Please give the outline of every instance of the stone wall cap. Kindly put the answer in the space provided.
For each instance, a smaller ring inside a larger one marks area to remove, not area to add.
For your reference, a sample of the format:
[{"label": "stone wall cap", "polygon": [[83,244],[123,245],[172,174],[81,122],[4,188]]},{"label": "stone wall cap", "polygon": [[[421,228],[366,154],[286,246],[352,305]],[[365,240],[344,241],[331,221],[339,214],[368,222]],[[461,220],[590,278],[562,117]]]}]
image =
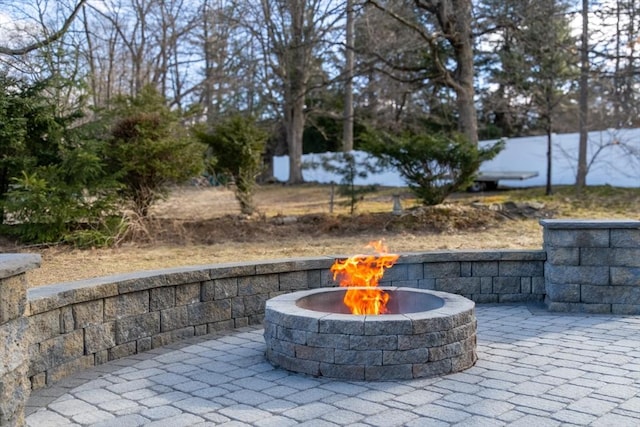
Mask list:
[{"label": "stone wall cap", "polygon": [[628,229],[640,228],[640,221],[629,219],[605,219],[601,220],[579,219],[543,219],[538,222],[547,229],[587,229],[630,228]]},{"label": "stone wall cap", "polygon": [[0,279],[2,279],[20,274],[35,268],[41,267],[41,256],[38,254],[22,254],[16,253],[14,254],[0,254]]}]

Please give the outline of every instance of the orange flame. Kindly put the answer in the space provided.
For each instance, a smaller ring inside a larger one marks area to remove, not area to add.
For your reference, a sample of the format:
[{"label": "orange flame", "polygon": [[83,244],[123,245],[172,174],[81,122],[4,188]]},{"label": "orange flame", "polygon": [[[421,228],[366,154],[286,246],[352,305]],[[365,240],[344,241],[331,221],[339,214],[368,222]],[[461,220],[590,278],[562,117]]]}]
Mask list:
[{"label": "orange flame", "polygon": [[377,288],[379,280],[383,277],[384,270],[392,266],[398,259],[400,255],[388,254],[387,248],[382,241],[372,241],[366,247],[374,249],[376,255],[356,255],[341,261],[337,259],[330,270],[333,274],[333,279],[340,275],[340,286],[349,287],[345,294],[344,303],[351,310],[352,314],[382,314],[387,312],[386,305],[390,296],[385,292]]}]

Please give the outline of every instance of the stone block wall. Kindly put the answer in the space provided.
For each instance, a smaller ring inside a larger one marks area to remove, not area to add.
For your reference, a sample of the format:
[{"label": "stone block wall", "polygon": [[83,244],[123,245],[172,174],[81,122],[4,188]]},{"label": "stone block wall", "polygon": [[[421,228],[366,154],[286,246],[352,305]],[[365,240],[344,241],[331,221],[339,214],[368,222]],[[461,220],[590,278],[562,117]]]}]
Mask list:
[{"label": "stone block wall", "polygon": [[[33,388],[41,388],[79,370],[161,346],[184,338],[263,322],[265,302],[270,298],[288,292],[335,285],[329,270],[335,259],[343,256],[262,262],[212,265],[129,274],[29,289],[29,327],[33,340],[29,350],[29,376]],[[477,302],[503,302],[542,301],[544,297],[543,266],[546,254],[542,251],[444,251],[402,255],[398,263],[387,271],[381,284],[437,290],[464,295]]]},{"label": "stone block wall", "polygon": [[550,311],[627,314],[640,314],[640,221],[621,220],[541,220],[544,230],[544,244],[547,257],[545,268],[546,294],[546,303]]},{"label": "stone block wall", "polygon": [[29,339],[27,318],[25,317],[27,305],[27,287],[25,272],[40,265],[40,255],[0,254],[0,426],[15,426],[24,425],[24,408],[31,389],[27,374],[29,361],[28,348]]}]

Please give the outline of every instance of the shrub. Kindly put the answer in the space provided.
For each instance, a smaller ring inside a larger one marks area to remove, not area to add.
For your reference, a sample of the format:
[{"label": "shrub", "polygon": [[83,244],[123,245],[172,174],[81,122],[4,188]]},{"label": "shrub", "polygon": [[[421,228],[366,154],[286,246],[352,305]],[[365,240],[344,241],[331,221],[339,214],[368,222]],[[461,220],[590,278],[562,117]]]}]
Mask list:
[{"label": "shrub", "polygon": [[499,142],[490,147],[480,149],[459,134],[448,135],[439,133],[423,134],[404,134],[398,136],[383,132],[369,130],[364,137],[364,149],[378,158],[381,166],[392,166],[396,168],[406,181],[409,187],[424,205],[435,205],[443,202],[448,195],[455,191],[467,188],[473,181],[475,175],[481,163],[494,157],[503,148],[503,143]]},{"label": "shrub", "polygon": [[126,201],[130,202],[135,213],[144,218],[148,215],[150,207],[157,201],[166,197],[171,184],[183,182],[202,173],[204,166],[204,157],[205,147],[194,139],[180,121],[180,117],[165,106],[165,99],[151,87],[146,87],[138,96],[131,98],[121,98],[116,102],[115,107],[110,113],[113,122],[108,141],[107,157],[111,170],[118,178],[123,185],[121,194]]},{"label": "shrub", "polygon": [[260,173],[262,165],[261,160],[268,136],[266,132],[260,129],[251,118],[235,115],[222,120],[209,132],[200,129],[195,133],[199,140],[209,146],[214,157],[216,168],[233,179],[235,186],[234,192],[242,213],[248,215],[253,215],[257,211],[253,201],[253,190],[255,186],[257,177]]}]

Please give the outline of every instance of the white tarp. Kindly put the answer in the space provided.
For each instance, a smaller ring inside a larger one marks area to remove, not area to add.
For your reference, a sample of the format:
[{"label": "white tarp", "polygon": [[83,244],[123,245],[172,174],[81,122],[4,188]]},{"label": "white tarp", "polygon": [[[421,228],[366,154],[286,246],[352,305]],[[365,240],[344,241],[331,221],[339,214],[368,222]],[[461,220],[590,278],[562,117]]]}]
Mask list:
[{"label": "white tarp", "polygon": [[[609,185],[621,187],[640,187],[640,129],[590,131],[588,141],[588,163],[598,153],[589,171],[587,178],[587,185]],[[524,181],[512,180],[501,181],[500,185],[516,187],[545,186],[546,181],[547,163],[546,159],[547,145],[546,135],[529,137],[513,138],[506,140],[505,149],[492,160],[483,163],[479,170],[489,172],[538,172],[538,176]],[[579,133],[552,135],[553,152],[552,171],[552,184],[557,185],[573,185],[575,181],[578,153]],[[354,181],[358,185],[377,184],[387,186],[407,186],[396,170],[386,170],[370,175],[365,179],[358,178]],[[303,170],[304,181],[321,183],[340,182],[340,176],[325,171],[321,168]],[[289,173],[289,163],[288,156],[274,157],[274,177],[281,181],[287,181]],[[323,156],[330,156],[335,153],[304,154],[303,163],[316,162]],[[353,153],[359,161],[367,157],[367,153],[355,151]],[[481,141],[480,145],[487,145],[496,141]]]}]

